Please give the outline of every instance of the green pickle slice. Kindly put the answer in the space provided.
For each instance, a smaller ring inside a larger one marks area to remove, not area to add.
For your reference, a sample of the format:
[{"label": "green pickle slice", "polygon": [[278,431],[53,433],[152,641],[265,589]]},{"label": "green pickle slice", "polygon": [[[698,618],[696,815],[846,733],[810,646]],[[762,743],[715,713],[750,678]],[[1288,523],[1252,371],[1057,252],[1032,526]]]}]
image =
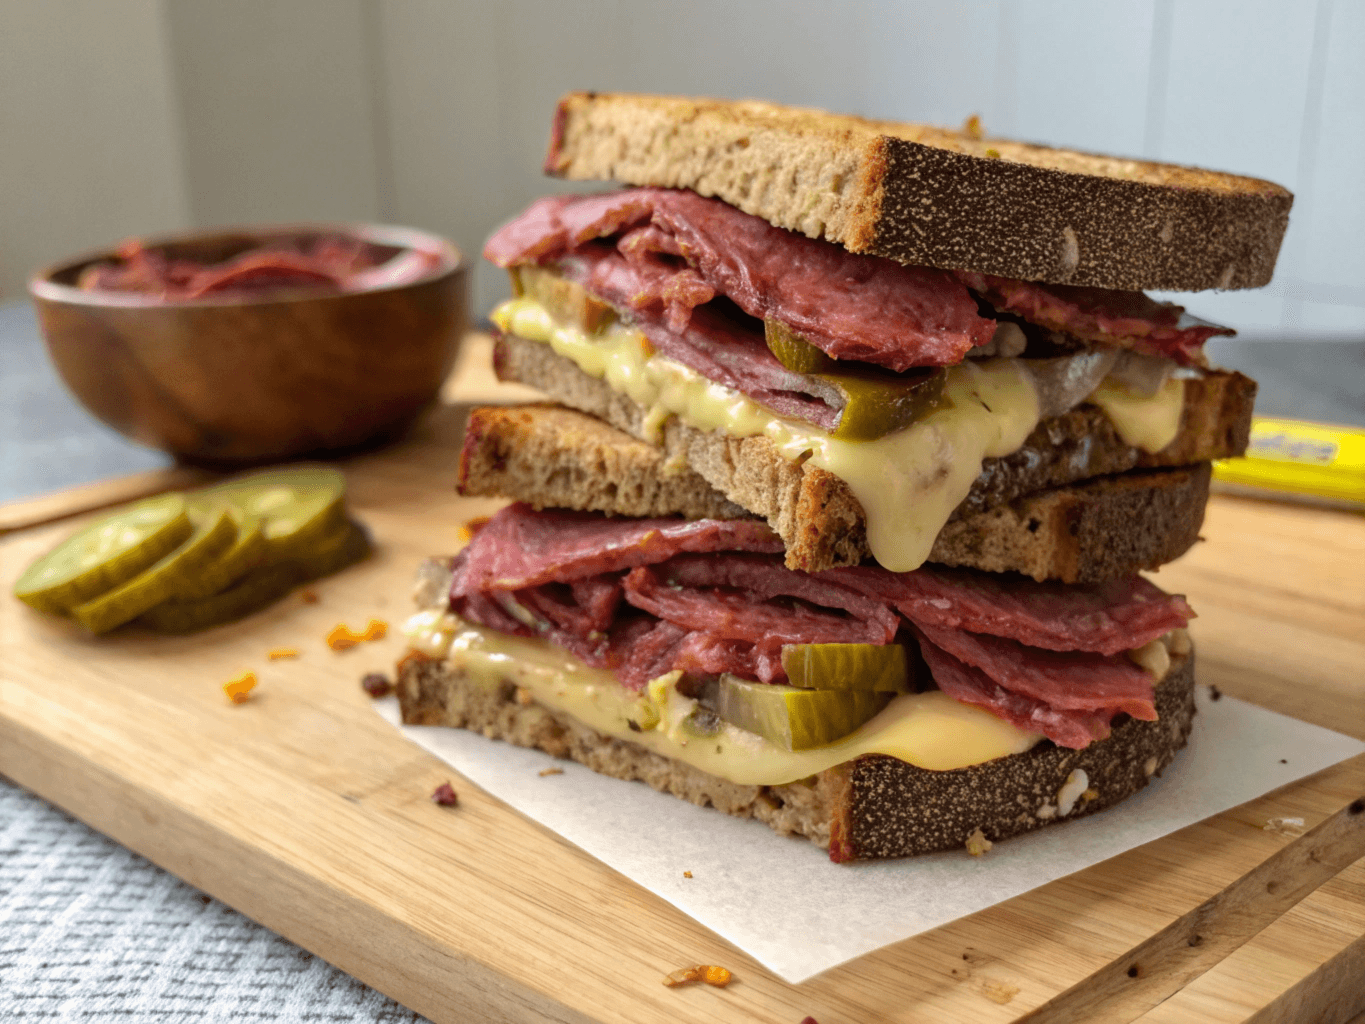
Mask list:
[{"label": "green pickle slice", "polygon": [[259,517],[262,521],[269,561],[278,561],[308,554],[345,523],[345,477],[339,470],[321,466],[306,466],[264,472],[219,484],[189,496],[190,503],[227,503],[245,515]]},{"label": "green pickle slice", "polygon": [[181,495],[173,493],[137,502],[85,528],[30,565],[15,583],[14,595],[36,609],[53,614],[66,614],[72,609],[128,581],[188,539],[193,528]]},{"label": "green pickle slice", "polygon": [[946,373],[941,370],[894,375],[861,370],[828,374],[814,374],[817,378],[831,385],[843,395],[845,404],[833,436],[842,440],[859,441],[873,440],[902,429],[926,415],[942,403]]},{"label": "green pickle slice", "polygon": [[267,557],[267,543],[264,532],[264,522],[260,517],[245,514],[230,505],[227,510],[232,517],[237,528],[236,539],[215,560],[205,566],[196,578],[187,581],[179,588],[176,597],[187,600],[207,597],[224,591],[240,580],[252,569],[264,563]]},{"label": "green pickle slice", "polygon": [[370,540],[364,528],[353,522],[347,520],[340,531],[320,540],[313,551],[291,560],[298,568],[302,578],[309,580],[328,575],[359,561],[370,553]]},{"label": "green pickle slice", "polygon": [[906,647],[896,643],[884,645],[825,643],[821,644],[794,644],[782,646],[781,661],[792,686],[806,689],[903,693],[912,689]]},{"label": "green pickle slice", "polygon": [[715,710],[720,718],[748,731],[755,733],[788,750],[802,750],[825,745],[846,736],[877,714],[893,698],[891,693],[857,690],[812,690],[780,685],[751,682],[728,675],[720,677]]},{"label": "green pickle slice", "polygon": [[92,600],[74,607],[70,614],[94,634],[104,633],[139,616],[150,608],[176,594],[233,543],[238,530],[231,514],[224,508],[203,518],[188,539],[135,576]]},{"label": "green pickle slice", "polygon": [[780,321],[764,319],[765,339],[770,350],[787,369],[797,373],[812,374],[829,372],[837,366],[837,361]]},{"label": "green pickle slice", "polygon": [[163,633],[189,633],[236,620],[263,608],[282,597],[302,579],[298,565],[287,562],[255,568],[229,589],[207,597],[189,600],[168,600],[145,611],[138,621]]}]

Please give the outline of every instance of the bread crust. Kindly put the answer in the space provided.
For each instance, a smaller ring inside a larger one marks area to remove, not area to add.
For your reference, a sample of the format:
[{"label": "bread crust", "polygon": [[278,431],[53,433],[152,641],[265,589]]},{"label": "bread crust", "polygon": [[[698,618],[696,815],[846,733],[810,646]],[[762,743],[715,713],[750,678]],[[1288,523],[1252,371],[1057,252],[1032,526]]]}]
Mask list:
[{"label": "bread crust", "polygon": [[1262,287],[1270,281],[1294,196],[1272,182],[1201,169],[1082,153],[916,124],[879,121],[751,101],[580,92],[567,95],[558,103],[545,171],[569,179],[619,180],[628,184],[691,188],[794,231],[902,262],[1056,283],[1124,289],[1200,290]]},{"label": "bread crust", "polygon": [[[1137,485],[1157,490],[1149,502],[1138,498],[1137,489],[1096,488],[1065,499],[1043,493],[1088,479],[1142,469],[1181,467],[1242,453],[1249,433],[1255,383],[1240,374],[1217,372],[1188,382],[1180,430],[1170,446],[1152,455],[1124,443],[1099,408],[1084,406],[1039,424],[1014,455],[987,460],[971,491],[950,520],[930,560],[1073,582],[1112,578],[1161,564],[1183,553],[1197,536],[1207,492],[1207,473],[1195,470],[1183,476],[1144,475]],[[822,469],[787,459],[764,437],[734,438],[719,432],[703,432],[670,419],[664,426],[661,450],[665,460],[679,459],[734,504],[765,518],[786,542],[788,567],[812,571],[860,562],[869,556],[863,508],[843,481]],[[543,344],[507,334],[495,344],[494,363],[498,377],[532,386],[639,439],[645,437],[645,409]],[[1121,533],[1131,539],[1131,549],[1109,547],[1089,524],[1121,522],[1121,513],[1145,517],[1124,524]],[[468,493],[501,493],[549,506],[515,480]],[[988,526],[980,516],[994,512]]]},{"label": "bread crust", "polygon": [[[992,842],[1028,832],[1065,817],[1081,817],[1109,807],[1141,789],[1170,762],[1188,738],[1193,713],[1193,654],[1172,656],[1171,669],[1156,689],[1157,722],[1126,720],[1116,725],[1111,736],[1080,751],[1061,748],[1046,740],[1025,752],[956,771],[932,772],[883,755],[867,755],[806,781],[777,786],[739,785],[660,755],[632,742],[601,734],[566,714],[521,696],[511,678],[492,685],[476,682],[446,662],[409,654],[398,667],[397,690],[404,724],[458,727],[583,763],[604,775],[649,783],[653,788],[735,816],[756,818],[782,834],[802,836],[829,850],[834,860],[905,856],[960,848],[977,828]],[[1058,794],[1076,769],[1084,770],[1095,795],[1078,799],[1067,816],[1058,810]]]}]

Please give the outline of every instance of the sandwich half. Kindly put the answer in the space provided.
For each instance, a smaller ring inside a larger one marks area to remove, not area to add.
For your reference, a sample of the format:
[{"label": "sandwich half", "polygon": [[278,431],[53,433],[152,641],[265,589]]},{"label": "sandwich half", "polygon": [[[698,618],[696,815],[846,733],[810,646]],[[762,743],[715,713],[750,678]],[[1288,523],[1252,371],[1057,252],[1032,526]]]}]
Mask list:
[{"label": "sandwich half", "polygon": [[551,404],[472,411],[458,467],[459,490],[517,502],[475,529],[464,552],[426,565],[399,689],[405,722],[461,726],[549,751],[814,840],[837,861],[974,847],[1111,805],[1140,788],[1184,745],[1194,707],[1189,605],[1137,575],[1180,556],[1199,537],[1211,462],[1245,450],[1255,383],[1206,365],[1203,342],[1227,330],[1145,297],[1139,288],[1241,287],[1268,280],[1288,213],[1289,193],[1264,181],[982,139],[977,133],[888,124],[751,103],[577,94],[560,101],[546,168],[565,177],[615,179],[633,188],[540,200],[494,235],[484,255],[510,272],[514,296],[494,311],[496,373],[544,391]]}]

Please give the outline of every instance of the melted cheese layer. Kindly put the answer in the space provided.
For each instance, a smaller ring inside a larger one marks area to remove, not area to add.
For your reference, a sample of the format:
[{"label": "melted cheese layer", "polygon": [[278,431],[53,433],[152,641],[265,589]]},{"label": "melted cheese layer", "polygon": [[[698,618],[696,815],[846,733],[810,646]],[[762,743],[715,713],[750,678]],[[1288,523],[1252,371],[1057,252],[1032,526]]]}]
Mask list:
[{"label": "melted cheese layer", "polygon": [[[435,610],[413,616],[407,629],[414,648],[432,657],[446,659],[449,667],[490,688],[506,681],[524,688],[542,705],[567,714],[598,731],[634,743],[740,785],[778,785],[806,778],[867,753],[886,754],[927,770],[954,770],[1028,750],[1043,737],[1017,728],[982,709],[952,700],[940,691],[898,695],[883,711],[847,737],[826,746],[792,752],[726,722],[714,736],[699,736],[684,724],[697,702],[678,694],[665,676],[650,685],[646,696],[627,690],[608,672],[592,669],[564,651],[542,641],[506,636],[465,623],[453,615]],[[653,720],[658,724],[638,731],[630,727]]]},{"label": "melted cheese layer", "polygon": [[1114,377],[1106,377],[1087,400],[1101,408],[1125,443],[1151,453],[1156,453],[1172,442],[1178,434],[1184,405],[1184,380],[1173,376],[1167,378],[1153,395],[1144,395]]},{"label": "melted cheese layer", "polygon": [[969,491],[985,457],[999,457],[1017,450],[1039,421],[1039,398],[1020,361],[1008,359],[974,361],[947,368],[943,404],[923,419],[898,432],[870,441],[844,441],[813,425],[781,417],[733,389],[712,382],[684,365],[655,354],[640,331],[617,322],[596,336],[556,323],[541,304],[529,296],[504,302],[492,315],[499,328],[527,339],[548,343],[554,351],[648,409],[646,428],[657,431],[670,414],[697,430],[721,430],[734,437],[765,436],[790,460],[805,459],[845,481],[865,511],[869,547],[879,563],[892,571],[909,571],[924,563],[940,530]]}]

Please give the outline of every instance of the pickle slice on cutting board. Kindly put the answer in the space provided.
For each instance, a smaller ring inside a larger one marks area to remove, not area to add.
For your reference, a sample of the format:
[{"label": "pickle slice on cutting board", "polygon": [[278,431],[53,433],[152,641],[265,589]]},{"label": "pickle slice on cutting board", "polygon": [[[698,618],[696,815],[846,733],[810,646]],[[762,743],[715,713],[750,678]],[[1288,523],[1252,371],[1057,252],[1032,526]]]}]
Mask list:
[{"label": "pickle slice on cutting board", "polygon": [[193,529],[182,495],[169,493],[135,503],[83,529],[29,566],[14,585],[15,596],[41,611],[61,615],[131,579],[188,539]]},{"label": "pickle slice on cutting board", "polygon": [[262,472],[222,483],[190,495],[189,504],[228,503],[246,515],[259,517],[262,521],[269,560],[278,561],[310,553],[321,539],[329,536],[345,522],[345,477],[339,470],[323,466],[306,466]]},{"label": "pickle slice on cutting board", "polygon": [[781,662],[792,686],[806,689],[827,690],[843,690],[898,693],[911,691],[911,681],[906,648],[899,644],[876,645],[850,643],[784,644],[781,654]]},{"label": "pickle slice on cutting board", "polygon": [[267,557],[267,543],[264,532],[264,521],[259,517],[243,513],[230,505],[227,509],[237,528],[236,538],[218,557],[204,567],[195,578],[187,580],[178,588],[176,598],[188,600],[207,597],[226,590],[241,579],[252,569],[264,563]]},{"label": "pickle slice on cutting board", "polygon": [[715,710],[720,718],[748,731],[755,733],[788,750],[803,750],[831,743],[849,734],[878,713],[892,698],[892,694],[858,690],[811,690],[781,685],[750,682],[727,674],[720,678]]},{"label": "pickle slice on cutting board", "polygon": [[363,527],[351,521],[346,521],[341,530],[320,540],[312,551],[291,560],[298,568],[303,579],[309,580],[328,575],[359,561],[369,554],[371,546],[368,534]]},{"label": "pickle slice on cutting board", "polygon": [[298,565],[286,563],[256,567],[229,589],[207,597],[189,600],[179,599],[168,600],[145,611],[138,621],[161,632],[180,634],[193,632],[239,619],[271,604],[283,596],[302,579]]},{"label": "pickle slice on cutting board", "polygon": [[114,588],[72,609],[71,615],[94,634],[104,633],[137,617],[155,605],[173,596],[233,543],[238,531],[232,516],[225,507],[216,513],[206,516],[185,541],[141,572]]}]

